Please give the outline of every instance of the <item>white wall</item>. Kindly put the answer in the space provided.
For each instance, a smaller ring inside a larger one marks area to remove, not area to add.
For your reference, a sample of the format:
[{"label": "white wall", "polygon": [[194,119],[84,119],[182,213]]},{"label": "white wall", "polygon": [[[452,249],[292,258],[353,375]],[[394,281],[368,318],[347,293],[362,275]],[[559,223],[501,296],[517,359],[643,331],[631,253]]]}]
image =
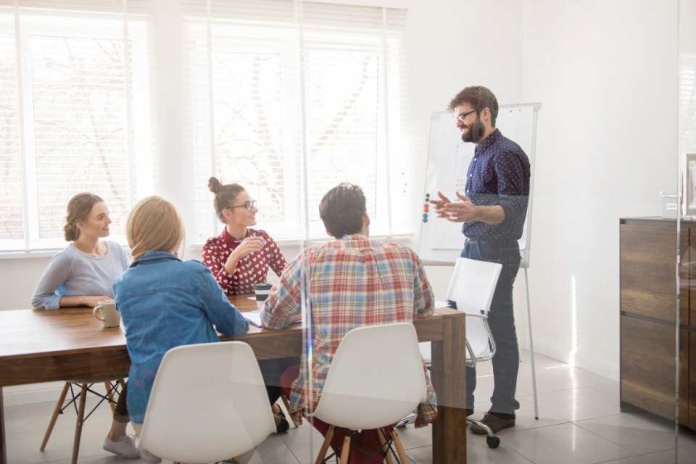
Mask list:
[{"label": "white wall", "polygon": [[540,101],[544,105],[539,118],[530,279],[532,302],[535,313],[535,349],[613,378],[618,378],[619,356],[619,217],[661,215],[661,205],[658,194],[661,189],[676,192],[677,166],[678,9],[676,0],[529,0],[525,5],[524,52],[524,96],[527,101]]}]

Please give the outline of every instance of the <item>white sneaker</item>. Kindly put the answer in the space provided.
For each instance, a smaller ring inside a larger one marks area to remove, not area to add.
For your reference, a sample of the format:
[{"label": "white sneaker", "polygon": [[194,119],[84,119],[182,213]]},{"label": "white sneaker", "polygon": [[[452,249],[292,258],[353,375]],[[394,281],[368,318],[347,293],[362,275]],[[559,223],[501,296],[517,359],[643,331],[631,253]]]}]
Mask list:
[{"label": "white sneaker", "polygon": [[142,461],[150,464],[159,464],[162,460],[158,457],[143,448],[139,448],[140,453],[140,457]]},{"label": "white sneaker", "polygon": [[140,453],[136,447],[133,438],[130,436],[126,436],[122,439],[118,441],[112,441],[107,436],[104,440],[103,449],[107,451],[127,459],[137,459],[141,457]]}]

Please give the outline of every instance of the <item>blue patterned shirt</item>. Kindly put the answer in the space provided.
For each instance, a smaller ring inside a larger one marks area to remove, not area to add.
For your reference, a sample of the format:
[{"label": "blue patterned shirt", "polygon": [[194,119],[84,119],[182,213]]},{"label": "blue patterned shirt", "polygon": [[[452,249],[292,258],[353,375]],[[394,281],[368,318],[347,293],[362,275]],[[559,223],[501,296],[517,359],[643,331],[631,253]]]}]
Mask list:
[{"label": "blue patterned shirt", "polygon": [[468,170],[465,190],[467,195],[474,204],[487,206],[500,205],[505,213],[505,220],[500,225],[488,224],[477,221],[463,223],[462,231],[466,237],[493,242],[513,241],[521,238],[526,215],[530,185],[530,164],[527,156],[517,143],[503,136],[499,130],[496,130],[478,144]]}]

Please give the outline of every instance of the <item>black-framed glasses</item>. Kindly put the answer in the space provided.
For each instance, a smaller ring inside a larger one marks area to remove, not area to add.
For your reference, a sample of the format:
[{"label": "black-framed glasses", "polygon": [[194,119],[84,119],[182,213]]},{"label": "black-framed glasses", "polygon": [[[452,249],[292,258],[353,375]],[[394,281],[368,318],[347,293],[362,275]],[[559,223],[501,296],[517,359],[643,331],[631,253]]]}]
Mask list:
[{"label": "black-framed glasses", "polygon": [[251,212],[252,211],[256,208],[256,201],[254,200],[249,200],[239,205],[235,205],[231,206],[231,209],[236,208],[238,208],[242,207]]},{"label": "black-framed glasses", "polygon": [[456,119],[461,122],[464,123],[467,116],[470,114],[477,112],[477,110],[471,110],[471,111],[464,113],[458,114],[460,115],[455,116],[455,120]]}]

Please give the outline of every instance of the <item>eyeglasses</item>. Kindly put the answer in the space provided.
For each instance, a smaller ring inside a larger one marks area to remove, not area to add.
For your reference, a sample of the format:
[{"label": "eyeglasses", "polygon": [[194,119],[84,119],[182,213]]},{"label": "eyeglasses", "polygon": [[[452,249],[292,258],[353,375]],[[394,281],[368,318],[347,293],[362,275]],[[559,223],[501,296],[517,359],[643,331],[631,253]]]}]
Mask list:
[{"label": "eyeglasses", "polygon": [[253,211],[256,207],[256,201],[254,200],[249,200],[251,201],[247,201],[240,205],[234,205],[230,207],[232,208],[230,209],[243,207],[244,208],[249,212]]},{"label": "eyeglasses", "polygon": [[478,111],[476,110],[471,110],[471,111],[464,113],[458,115],[454,118],[463,123],[465,122],[467,116],[473,113]]}]

